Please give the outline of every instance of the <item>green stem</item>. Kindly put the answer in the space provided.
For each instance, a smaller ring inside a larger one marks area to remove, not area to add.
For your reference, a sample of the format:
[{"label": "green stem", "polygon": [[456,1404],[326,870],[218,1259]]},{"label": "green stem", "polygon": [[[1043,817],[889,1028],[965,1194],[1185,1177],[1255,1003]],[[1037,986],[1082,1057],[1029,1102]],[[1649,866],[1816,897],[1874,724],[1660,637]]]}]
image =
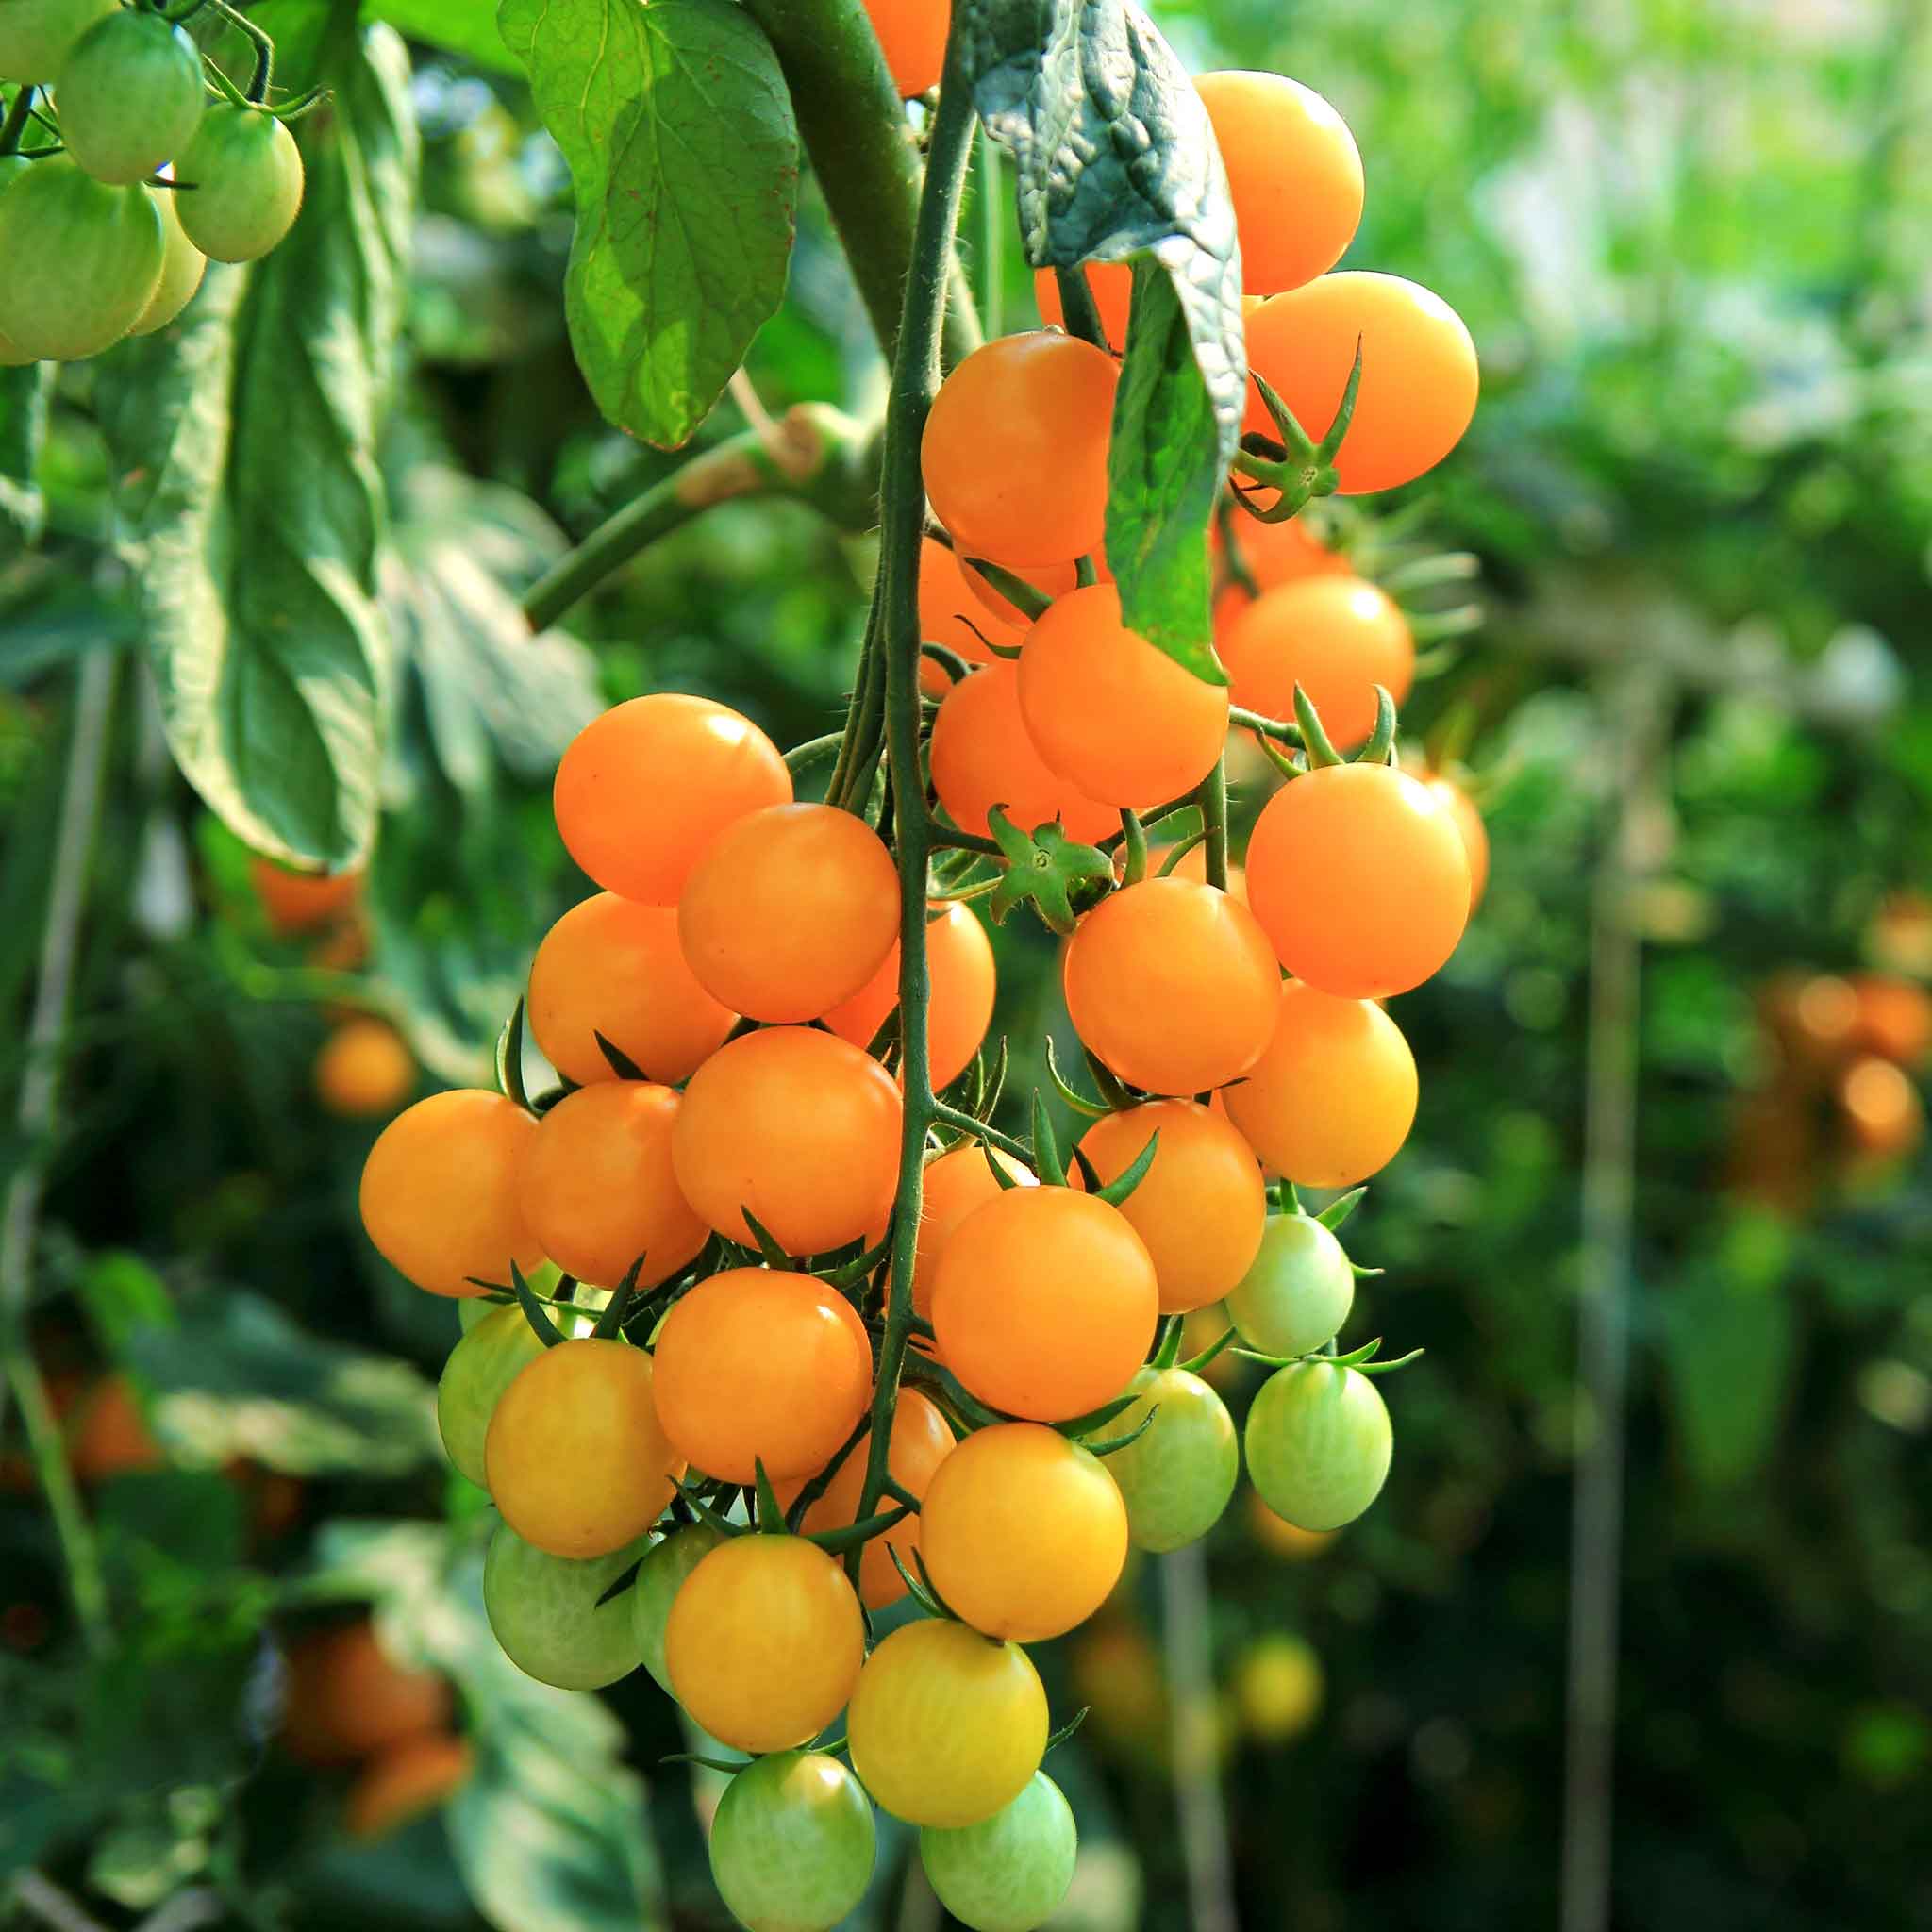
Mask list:
[{"label": "green stem", "polygon": [[9,155],[16,152],[31,114],[36,92],[34,85],[26,84],[19,89],[7,113],[4,123],[0,123],[0,155]]},{"label": "green stem", "polygon": [[1200,787],[1199,800],[1204,823],[1205,845],[1205,870],[1208,883],[1218,890],[1226,891],[1228,876],[1228,840],[1225,758],[1224,754]]},{"label": "green stem", "polygon": [[[887,414],[881,489],[882,516],[878,641],[886,679],[887,755],[894,790],[907,808],[898,812],[896,860],[901,883],[900,995],[904,1124],[893,1217],[890,1287],[873,1405],[866,1473],[855,1518],[874,1516],[886,1491],[896,1395],[913,1314],[912,1286],[927,1134],[939,1115],[928,1057],[929,980],[925,899],[931,841],[921,772],[917,577],[925,503],[918,456],[921,437],[939,382],[941,324],[947,306],[947,269],[974,123],[957,31],[951,38],[933,125]],[[847,1557],[856,1577],[859,1551]]]},{"label": "green stem", "polygon": [[[921,194],[919,164],[904,109],[861,0],[746,0],[746,9],[767,33],[783,70],[807,151],[882,350],[889,361],[895,360],[904,295],[916,257]],[[940,270],[954,281],[943,321],[945,362],[949,368],[980,344],[978,323],[963,271],[953,258],[950,228]]]},{"label": "green stem", "polygon": [[216,11],[249,40],[255,51],[255,67],[246,93],[247,104],[258,106],[266,102],[273,75],[274,49],[273,42],[267,32],[225,0],[210,0]]},{"label": "green stem", "polygon": [[1056,267],[1054,271],[1065,326],[1068,333],[1106,351],[1109,350],[1104,325],[1084,267],[1076,264],[1071,267]]},{"label": "green stem", "polygon": [[718,503],[756,496],[787,495],[810,503],[840,525],[855,532],[871,526],[874,498],[869,475],[870,431],[826,406],[806,406],[789,412],[775,429],[744,430],[699,453],[618,511],[545,574],[525,594],[523,608],[533,631],[545,630],[588,593],[654,542]]}]

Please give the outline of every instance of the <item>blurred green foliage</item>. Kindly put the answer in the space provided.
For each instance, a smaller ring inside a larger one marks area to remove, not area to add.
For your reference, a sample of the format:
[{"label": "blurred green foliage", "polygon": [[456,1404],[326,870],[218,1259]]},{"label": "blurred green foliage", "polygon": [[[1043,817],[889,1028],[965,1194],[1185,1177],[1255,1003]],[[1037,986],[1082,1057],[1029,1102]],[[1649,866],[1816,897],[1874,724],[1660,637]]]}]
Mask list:
[{"label": "blurred green foliage", "polygon": [[[1327,1684],[1320,1719],[1291,1742],[1228,1732],[1224,1777],[1241,1922],[1329,1929],[1546,1923],[1555,1915],[1592,883],[1611,809],[1621,674],[1648,664],[1669,680],[1669,755],[1647,841],[1628,1501],[1618,1743],[1617,1924],[1890,1928],[1932,1916],[1923,1830],[1932,1762],[1926,1436],[1932,1413],[1932,1174],[1920,1149],[1875,1167],[1792,1131],[1785,1173],[1737,1185],[1748,1094],[1812,1108],[1778,1085],[1758,989],[1786,970],[1857,970],[1890,895],[1932,881],[1932,704],[1924,641],[1932,543],[1932,328],[1922,251],[1932,215],[1932,40],[1912,0],[1784,0],[1771,7],[1198,3],[1158,9],[1191,63],[1278,66],[1337,101],[1367,157],[1370,211],[1349,262],[1415,275],[1457,305],[1482,348],[1487,395],[1467,448],[1426,490],[1429,539],[1479,556],[1490,622],[1411,701],[1408,735],[1469,728],[1496,855],[1490,895],[1456,961],[1398,1008],[1424,1073],[1418,1132],[1349,1230],[1368,1282],[1349,1334],[1428,1352],[1388,1387],[1399,1447],[1385,1501],[1318,1557],[1288,1562],[1236,1510],[1208,1544],[1213,1654],[1224,1682],[1251,1639],[1286,1626],[1313,1643]],[[163,1455],[89,1480],[84,1507],[110,1612],[90,1643],[8,1402],[0,1476],[0,1871],[32,1869],[118,1925],[192,1890],[222,1924],[541,1928],[721,1924],[692,1805],[716,1799],[661,1696],[638,1678],[595,1700],[542,1690],[503,1662],[479,1618],[482,1499],[442,1468],[427,1402],[456,1316],[387,1274],[358,1235],[353,1188],[373,1127],[321,1109],[309,1070],[341,1000],[394,1017],[432,1080],[477,1080],[541,931],[585,888],[558,849],[546,799],[556,751],[598,702],[670,686],[741,705],[786,744],[835,727],[870,582],[869,544],[792,504],[726,504],[652,549],[542,640],[522,636],[515,598],[558,553],[675,464],[603,425],[568,355],[560,296],[569,184],[516,79],[421,44],[412,92],[425,147],[402,384],[381,454],[391,526],[381,596],[398,653],[365,972],[347,974],[266,925],[241,851],[173,774],[144,675],[121,671],[56,1136],[44,1150],[4,1126],[5,1166],[51,1159],[25,1339],[73,1417],[104,1374],[125,1374]],[[63,376],[35,478],[47,535],[0,569],[0,978],[8,1097],[20,1083],[81,654],[134,641],[138,589],[111,551],[104,367]],[[369,1843],[338,1830],[346,1777],[296,1767],[273,1741],[280,1641],[342,1602],[373,1604],[396,1652],[456,1683],[476,1770],[449,1810]],[[1083,1815],[1082,1926],[1189,1924],[1153,1652],[1078,1649],[1049,1661],[1056,1706],[1151,1696],[1152,1726],[1099,1716],[1053,1766]],[[880,400],[871,339],[808,181],[788,298],[747,365],[766,408],[826,399],[864,417]],[[1001,931],[1001,1013],[1024,1091],[1060,1012],[1046,934]],[[1031,320],[1030,283],[1009,235],[997,279],[976,201],[964,226],[974,287],[1009,326]],[[871,1924],[921,1924],[887,1837]],[[1108,1629],[1160,1630],[1151,1572]],[[741,427],[726,402],[699,442]]]}]

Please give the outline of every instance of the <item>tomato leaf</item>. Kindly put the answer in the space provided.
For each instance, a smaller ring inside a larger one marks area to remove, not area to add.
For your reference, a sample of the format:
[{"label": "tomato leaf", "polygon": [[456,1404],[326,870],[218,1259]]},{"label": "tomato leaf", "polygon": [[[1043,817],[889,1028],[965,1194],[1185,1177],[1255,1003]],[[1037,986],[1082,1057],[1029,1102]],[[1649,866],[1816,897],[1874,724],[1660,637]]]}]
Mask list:
[{"label": "tomato leaf", "polygon": [[35,468],[45,425],[53,372],[47,364],[0,368],[0,563],[4,563],[37,543],[45,519],[44,498],[35,479]]},{"label": "tomato leaf", "polygon": [[1205,108],[1174,54],[1134,0],[960,0],[955,19],[983,124],[1016,158],[1019,215],[1027,259],[1038,267],[1137,260],[1133,309],[1113,424],[1106,548],[1128,625],[1205,680],[1226,682],[1212,648],[1206,537],[1223,477],[1239,443],[1246,384],[1240,258],[1225,176]]},{"label": "tomato leaf", "polygon": [[408,38],[464,57],[469,60],[494,73],[520,76],[523,70],[505,43],[493,14],[476,0],[364,0],[363,18],[383,21]]},{"label": "tomato leaf", "polygon": [[377,810],[382,696],[389,675],[390,638],[374,592],[384,507],[375,451],[402,312],[404,266],[413,214],[417,153],[407,52],[393,32],[334,33],[325,64],[333,106],[300,124],[308,177],[305,208],[288,241],[250,270],[214,269],[180,324],[120,348],[103,366],[96,394],[113,455],[121,543],[140,584],[145,639],[170,744],[185,774],[222,819],[251,845],[285,860],[347,866],[367,855]]},{"label": "tomato leaf", "polygon": [[758,25],[726,0],[501,0],[502,36],[528,73],[537,108],[571,167],[577,217],[566,283],[566,314],[574,353],[601,410],[618,427],[663,448],[686,443],[709,411],[758,330],[782,303],[794,225],[800,141],[776,58]]}]

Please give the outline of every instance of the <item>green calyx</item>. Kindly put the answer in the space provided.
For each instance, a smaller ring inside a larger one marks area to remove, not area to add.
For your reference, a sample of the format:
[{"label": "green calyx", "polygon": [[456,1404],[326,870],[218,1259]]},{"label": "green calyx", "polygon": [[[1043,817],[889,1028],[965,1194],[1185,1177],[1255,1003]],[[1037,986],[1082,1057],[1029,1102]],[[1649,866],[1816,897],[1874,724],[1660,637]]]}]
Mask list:
[{"label": "green calyx", "polygon": [[1007,873],[990,897],[990,909],[995,923],[1002,923],[1018,905],[1031,902],[1047,926],[1063,936],[1072,934],[1079,917],[1112,889],[1114,875],[1111,860],[1099,848],[1071,841],[1056,821],[1041,825],[1029,834],[1019,829],[996,806],[989,814],[989,825],[1007,863]]}]

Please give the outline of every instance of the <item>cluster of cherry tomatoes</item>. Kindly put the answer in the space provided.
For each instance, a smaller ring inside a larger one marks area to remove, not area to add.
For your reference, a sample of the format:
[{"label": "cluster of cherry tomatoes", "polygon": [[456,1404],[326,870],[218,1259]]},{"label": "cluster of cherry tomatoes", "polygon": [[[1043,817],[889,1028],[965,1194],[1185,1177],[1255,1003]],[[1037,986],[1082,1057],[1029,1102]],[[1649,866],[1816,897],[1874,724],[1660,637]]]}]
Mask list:
[{"label": "cluster of cherry tomatoes", "polygon": [[[188,35],[147,0],[9,0],[0,10],[0,80],[20,83],[9,103],[6,152],[0,152],[0,257],[11,265],[0,283],[0,365],[86,358],[127,336],[155,332],[175,319],[197,291],[208,260],[243,263],[266,254],[284,238],[299,211],[305,184],[301,154],[282,119],[218,76],[212,103],[200,52]],[[51,111],[35,97],[51,84]]]},{"label": "cluster of cherry tomatoes", "polygon": [[[724,1899],[749,1926],[830,1926],[856,1904],[873,1867],[874,1804],[917,1826],[935,1891],[966,1925],[1018,1931],[1058,1907],[1075,1857],[1071,1811],[1040,1765],[1051,1740],[1046,1694],[1024,1647],[1081,1625],[1114,1591],[1131,1547],[1170,1552],[1207,1534],[1230,1502],[1242,1456],[1268,1508],[1306,1534],[1333,1531],[1374,1502],[1392,1455],[1374,1347],[1336,1354],[1357,1273],[1335,1234],[1354,1197],[1309,1216],[1293,1189],[1349,1190],[1398,1151],[1416,1107],[1414,1061],[1383,1005],[1441,966],[1468,919],[1482,834],[1451,794],[1393,764],[1391,700],[1412,656],[1399,612],[1309,538],[1223,539],[1230,658],[1266,712],[1243,709],[1129,630],[1099,568],[1116,363],[1105,348],[1051,329],[998,340],[961,362],[936,397],[922,444],[925,491],[941,530],[923,551],[924,733],[942,862],[909,879],[864,798],[797,799],[791,762],[749,718],[695,695],[639,696],[591,722],[564,753],[554,787],[558,834],[599,891],[559,919],[536,950],[525,1012],[558,1084],[531,1102],[513,1021],[496,1091],[441,1092],[398,1115],[368,1155],[359,1205],[374,1242],[410,1280],[475,1310],[439,1390],[444,1443],[501,1513],[485,1565],[485,1606],[507,1654],[545,1682],[593,1689],[643,1665],[710,1740],[746,1754],[718,1808],[710,1852]],[[1374,277],[1327,276],[1360,208],[1353,141],[1319,97],[1267,75],[1202,82],[1229,163],[1250,270],[1270,294],[1250,324],[1295,408],[1332,413],[1365,341],[1344,488],[1375,489],[1421,473],[1454,442],[1474,406],[1474,357],[1449,311]],[[1067,1162],[1037,1100],[1030,1145],[991,1126],[994,956],[974,908],[1020,841],[1048,858],[1074,850],[1084,891],[1062,918],[1065,1004],[1102,1091]],[[1231,728],[1300,749],[1231,874],[1211,802]],[[905,894],[924,900],[931,1127],[909,1147],[898,1005]],[[1235,1340],[1273,1368],[1241,1431],[1203,1371]],[[888,1255],[916,1162],[920,1208],[909,1280],[893,1302]],[[1203,828],[1152,863],[1142,825],[1187,808]],[[1223,1301],[1233,1324],[1184,1362],[1183,1318]],[[1389,331],[1427,325],[1453,350],[1440,368]],[[1309,232],[1272,250],[1285,207]],[[842,1745],[812,1748],[843,1714]]]}]

